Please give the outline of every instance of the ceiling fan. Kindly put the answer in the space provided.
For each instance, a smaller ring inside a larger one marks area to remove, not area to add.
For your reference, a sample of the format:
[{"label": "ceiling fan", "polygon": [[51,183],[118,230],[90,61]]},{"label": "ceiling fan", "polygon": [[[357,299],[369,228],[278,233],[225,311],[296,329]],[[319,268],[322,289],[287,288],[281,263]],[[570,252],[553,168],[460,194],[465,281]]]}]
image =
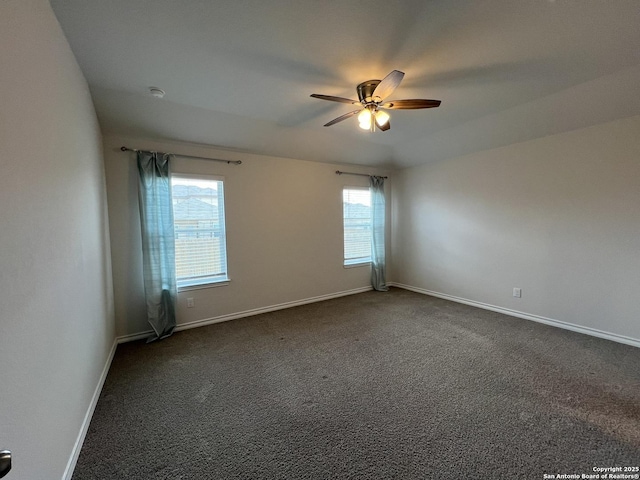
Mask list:
[{"label": "ceiling fan", "polygon": [[323,125],[327,127],[333,125],[357,114],[360,128],[373,132],[377,128],[382,131],[390,130],[389,114],[383,110],[390,109],[413,109],[436,108],[441,104],[441,100],[412,99],[384,101],[398,87],[404,76],[404,72],[394,70],[382,80],[369,80],[359,84],[356,88],[359,101],[340,97],[316,94],[310,94],[311,97],[325,100],[362,106],[363,107],[338,117]]}]

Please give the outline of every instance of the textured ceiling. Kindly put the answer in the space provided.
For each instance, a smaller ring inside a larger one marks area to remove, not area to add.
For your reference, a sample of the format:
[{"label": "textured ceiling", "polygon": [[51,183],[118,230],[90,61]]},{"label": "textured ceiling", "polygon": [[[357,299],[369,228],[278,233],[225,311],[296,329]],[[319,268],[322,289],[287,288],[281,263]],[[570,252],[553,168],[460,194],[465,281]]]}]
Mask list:
[{"label": "textured ceiling", "polygon": [[[50,0],[90,86],[103,131],[166,138],[308,160],[402,167],[426,163],[633,115],[640,114],[640,7],[638,0],[467,0],[416,1],[278,0]],[[394,68],[406,72],[405,78],[391,98],[426,98],[443,100],[440,109],[391,111],[391,131],[372,133],[359,130],[355,117],[326,129],[321,125],[354,107],[310,98],[311,92],[356,98],[355,85],[369,79],[381,79]],[[155,85],[168,92],[163,100],[151,97],[146,89]]]}]

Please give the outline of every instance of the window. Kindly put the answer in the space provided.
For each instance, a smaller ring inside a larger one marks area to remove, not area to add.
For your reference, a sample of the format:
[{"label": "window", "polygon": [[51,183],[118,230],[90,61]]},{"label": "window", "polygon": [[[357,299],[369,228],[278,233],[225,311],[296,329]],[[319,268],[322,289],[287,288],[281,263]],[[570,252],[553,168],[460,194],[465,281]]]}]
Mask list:
[{"label": "window", "polygon": [[176,275],[178,288],[228,281],[227,269],[223,179],[219,177],[203,176],[172,175],[171,179],[176,253]]},{"label": "window", "polygon": [[371,259],[371,196],[368,188],[358,187],[348,187],[343,189],[343,210],[344,232],[344,266],[369,263]]}]

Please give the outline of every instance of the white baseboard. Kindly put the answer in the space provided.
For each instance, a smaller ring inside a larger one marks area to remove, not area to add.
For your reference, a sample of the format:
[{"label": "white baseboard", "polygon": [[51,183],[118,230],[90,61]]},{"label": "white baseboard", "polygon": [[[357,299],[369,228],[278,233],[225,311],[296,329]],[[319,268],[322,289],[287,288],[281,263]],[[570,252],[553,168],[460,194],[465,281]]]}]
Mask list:
[{"label": "white baseboard", "polygon": [[640,348],[640,340],[625,336],[575,324],[528,313],[497,306],[450,295],[421,288],[394,282],[388,282],[388,286],[393,286],[418,293],[424,294],[492,311],[561,328],[629,345]]},{"label": "white baseboard", "polygon": [[[253,309],[243,311],[199,320],[176,325],[175,331],[180,331],[232,320],[261,314],[279,310],[303,305],[360,293],[371,291],[373,287],[369,286],[319,296],[311,297],[304,299]],[[124,343],[144,339],[153,333],[151,329],[149,331],[121,336],[117,338],[117,343]]]},{"label": "white baseboard", "polygon": [[118,343],[115,339],[104,366],[85,416],[83,420],[79,434],[72,450],[71,456],[64,471],[62,480],[71,480],[76,464],[88,430],[94,412],[115,353]]}]

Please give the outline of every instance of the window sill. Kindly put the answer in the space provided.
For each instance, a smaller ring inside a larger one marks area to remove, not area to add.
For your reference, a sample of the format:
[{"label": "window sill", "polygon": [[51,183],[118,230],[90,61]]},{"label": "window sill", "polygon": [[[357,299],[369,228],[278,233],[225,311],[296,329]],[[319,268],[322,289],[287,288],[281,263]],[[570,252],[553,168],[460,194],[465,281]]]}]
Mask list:
[{"label": "window sill", "polygon": [[343,268],[350,269],[348,268],[353,268],[370,266],[372,262],[368,261],[364,261],[366,262],[355,263],[347,264],[343,264]]},{"label": "window sill", "polygon": [[230,279],[224,279],[226,280],[221,280],[213,282],[206,283],[194,285],[182,286],[177,288],[178,292],[182,292],[186,291],[204,289],[220,287],[224,286],[228,286],[230,283]]}]

